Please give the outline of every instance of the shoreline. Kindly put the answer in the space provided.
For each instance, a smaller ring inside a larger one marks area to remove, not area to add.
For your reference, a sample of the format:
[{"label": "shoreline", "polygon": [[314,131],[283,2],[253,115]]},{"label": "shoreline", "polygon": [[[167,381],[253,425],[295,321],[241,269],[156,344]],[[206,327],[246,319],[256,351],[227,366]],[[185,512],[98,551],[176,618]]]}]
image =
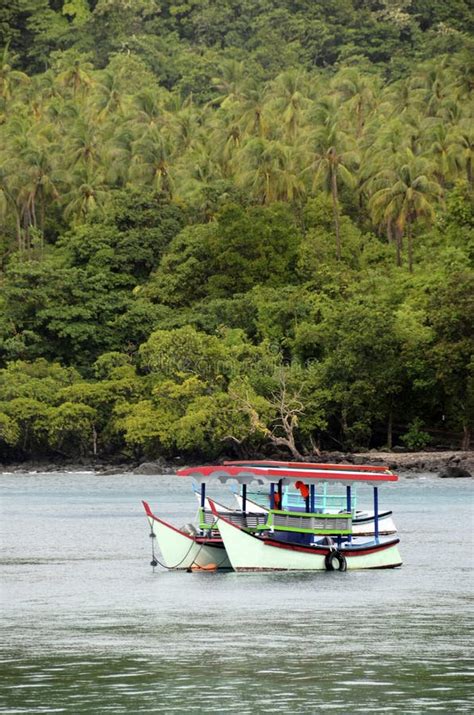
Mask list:
[{"label": "shoreline", "polygon": [[[328,462],[361,465],[387,466],[394,471],[411,472],[430,472],[442,478],[474,478],[474,451],[448,450],[441,451],[387,452],[373,450],[369,452],[359,453],[327,452],[312,458],[316,462]],[[89,472],[107,476],[123,474],[151,475],[158,474],[172,474],[185,465],[184,460],[177,459],[171,462],[160,459],[138,463],[127,462],[119,463],[88,460],[55,462],[29,461],[20,463],[0,464],[0,474],[13,474],[61,472]],[[276,457],[285,461],[291,461],[287,455]]]}]

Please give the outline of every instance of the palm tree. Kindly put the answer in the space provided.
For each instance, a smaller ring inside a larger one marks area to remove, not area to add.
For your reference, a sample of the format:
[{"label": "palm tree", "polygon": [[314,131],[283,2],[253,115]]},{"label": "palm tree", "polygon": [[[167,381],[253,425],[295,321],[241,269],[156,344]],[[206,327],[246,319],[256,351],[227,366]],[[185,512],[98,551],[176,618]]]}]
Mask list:
[{"label": "palm tree", "polygon": [[130,178],[137,179],[150,186],[156,191],[162,192],[171,197],[173,193],[174,183],[170,174],[171,142],[166,137],[155,128],[153,131],[149,131],[141,138],[135,141],[132,146],[133,155],[130,170]]},{"label": "palm tree", "polygon": [[55,169],[51,162],[51,158],[55,153],[55,149],[49,145],[32,145],[29,149],[23,152],[21,157],[24,183],[19,194],[19,199],[22,205],[22,214],[24,218],[24,224],[27,230],[29,226],[38,227],[43,233],[45,222],[46,205],[48,198],[56,201],[59,197]]},{"label": "palm tree", "polygon": [[7,42],[0,59],[0,98],[5,103],[11,99],[14,87],[18,84],[25,84],[30,82],[30,78],[24,73],[13,69],[12,66],[16,58],[9,53],[9,42]]},{"label": "palm tree", "polygon": [[425,158],[415,156],[410,150],[406,149],[394,159],[392,167],[382,170],[375,178],[372,185],[373,193],[369,201],[369,206],[375,224],[394,225],[397,235],[397,264],[401,266],[401,254],[403,237],[406,231],[408,242],[408,253],[409,271],[413,271],[412,227],[414,222],[420,218],[424,218],[428,221],[433,220],[435,213],[435,204],[441,199],[442,193],[441,188],[437,182],[433,180],[433,168]]},{"label": "palm tree", "polygon": [[240,88],[245,78],[244,74],[245,66],[245,62],[229,59],[221,62],[219,68],[220,72],[220,76],[212,79],[212,82],[220,94],[215,100],[211,100],[212,105],[218,104],[224,109],[230,109],[233,103],[239,100],[240,96]]},{"label": "palm tree", "polygon": [[423,103],[425,116],[433,117],[437,115],[444,102],[448,98],[450,82],[450,74],[448,66],[448,57],[445,55],[435,59],[424,63],[411,79],[410,86],[416,90],[420,89],[423,93]]},{"label": "palm tree", "polygon": [[133,115],[129,120],[129,124],[133,129],[137,138],[142,136],[148,131],[154,131],[157,127],[161,127],[167,122],[167,114],[163,104],[161,94],[156,90],[152,88],[148,88],[139,92],[133,99],[134,111]]},{"label": "palm tree", "polygon": [[293,141],[301,124],[304,111],[309,102],[306,95],[306,77],[300,71],[292,69],[280,74],[274,81],[269,90],[270,106],[279,117],[280,124],[283,124],[285,137],[287,141]]},{"label": "palm tree", "polygon": [[376,104],[377,98],[379,91],[379,80],[377,76],[371,76],[363,75],[354,67],[348,67],[340,71],[334,78],[333,85],[343,104],[343,108],[348,111],[349,119],[351,123],[355,120],[355,134],[358,139],[361,136],[369,114]]},{"label": "palm tree", "polygon": [[58,152],[58,147],[50,140],[54,134],[51,126],[45,123],[40,127],[20,117],[15,117],[9,122],[5,136],[8,143],[0,154],[0,158],[3,168],[2,192],[4,210],[7,206],[15,216],[18,246],[21,250],[30,246],[30,228],[39,228],[42,233],[44,228],[46,207],[48,200],[57,200],[59,196],[57,185],[57,173],[54,158]]},{"label": "palm tree", "polygon": [[313,190],[320,186],[332,196],[334,222],[336,241],[336,252],[339,260],[341,256],[341,247],[339,209],[339,181],[350,187],[354,187],[355,179],[353,171],[358,162],[358,156],[353,139],[339,128],[337,124],[333,122],[325,125],[315,132],[311,141],[313,160],[308,168],[313,174]]},{"label": "palm tree", "polygon": [[96,85],[96,91],[97,95],[95,99],[94,108],[97,113],[97,120],[103,122],[109,115],[115,118],[124,116],[124,98],[121,89],[119,77],[112,72],[105,70],[101,75],[100,81]]},{"label": "palm tree", "polygon": [[474,155],[474,136],[473,123],[471,119],[466,117],[450,130],[453,143],[457,146],[459,159],[461,164],[465,169],[466,173],[466,178],[470,187],[472,188],[474,177],[473,167]]},{"label": "palm tree", "polygon": [[80,95],[84,96],[94,83],[92,75],[93,65],[83,57],[78,57],[71,53],[65,52],[58,63],[59,72],[56,79],[58,85],[72,91],[72,95],[76,100]]},{"label": "palm tree", "polygon": [[439,123],[431,127],[426,136],[428,145],[427,156],[432,158],[435,166],[434,173],[441,186],[445,187],[448,182],[456,178],[457,171],[462,161],[461,153],[461,148],[452,131],[443,123]]},{"label": "palm tree", "polygon": [[269,204],[276,201],[292,201],[300,197],[305,191],[304,183],[295,156],[297,152],[277,141],[271,141],[261,138],[251,138],[236,156],[236,164],[241,170],[235,173],[236,183],[248,189],[261,204]]},{"label": "palm tree", "polygon": [[74,223],[81,223],[91,214],[101,210],[106,203],[110,195],[104,182],[103,174],[98,170],[94,170],[86,166],[79,165],[69,174],[71,188],[64,196],[65,207],[64,212],[65,218],[71,218]]},{"label": "palm tree", "polygon": [[183,152],[199,144],[201,135],[201,122],[203,118],[202,112],[198,112],[194,106],[190,97],[188,97],[186,102],[177,111],[172,114],[170,122],[170,130],[173,137],[173,142],[176,146],[177,152]]},{"label": "palm tree", "polygon": [[69,146],[66,153],[68,162],[73,166],[77,164],[83,164],[88,170],[92,170],[101,163],[103,148],[103,138],[100,134],[96,125],[89,121],[79,118],[73,125],[70,131],[68,141]]},{"label": "palm tree", "polygon": [[227,177],[232,174],[232,162],[242,143],[242,130],[237,122],[224,117],[224,120],[215,123],[215,128],[208,143],[209,150],[215,160],[221,168],[223,176]]},{"label": "palm tree", "polygon": [[246,135],[261,137],[265,137],[267,133],[267,125],[265,117],[268,91],[266,85],[254,78],[250,78],[243,83],[240,92],[240,97],[236,111],[238,122],[242,128],[242,132]]},{"label": "palm tree", "polygon": [[128,178],[133,150],[134,135],[132,129],[128,123],[124,122],[107,135],[107,140],[105,143],[101,164],[106,170],[106,175],[107,183],[113,186],[124,186]]},{"label": "palm tree", "polygon": [[21,226],[21,217],[20,213],[19,202],[17,198],[19,190],[18,185],[16,182],[17,177],[12,175],[5,164],[0,164],[0,217],[2,223],[6,223],[10,214],[12,214],[14,219],[17,245],[19,251],[24,250],[24,238]]}]

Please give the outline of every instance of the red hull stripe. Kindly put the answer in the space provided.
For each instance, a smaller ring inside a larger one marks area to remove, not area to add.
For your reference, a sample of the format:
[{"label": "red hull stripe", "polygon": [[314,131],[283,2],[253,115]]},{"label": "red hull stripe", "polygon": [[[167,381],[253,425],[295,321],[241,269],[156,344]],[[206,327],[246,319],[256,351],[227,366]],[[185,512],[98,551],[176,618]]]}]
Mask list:
[{"label": "red hull stripe", "polygon": [[165,521],[159,518],[155,515],[153,513],[147,502],[142,501],[146,513],[149,518],[180,534],[180,535],[189,539],[196,542],[196,539]]},{"label": "red hull stripe", "polygon": [[[264,539],[264,545],[279,548],[300,552],[322,555],[328,554],[330,550],[329,548],[308,547],[282,542],[275,541],[268,539]],[[399,538],[383,544],[379,544],[372,547],[356,549],[346,549],[342,546],[339,550],[344,556],[349,557],[366,555],[380,551],[399,543]]]},{"label": "red hull stripe", "polygon": [[223,547],[223,539],[216,537],[214,538],[198,536],[192,536],[184,532],[153,514],[147,502],[142,501],[146,513],[149,518],[159,523],[194,542],[199,544],[219,547]]}]

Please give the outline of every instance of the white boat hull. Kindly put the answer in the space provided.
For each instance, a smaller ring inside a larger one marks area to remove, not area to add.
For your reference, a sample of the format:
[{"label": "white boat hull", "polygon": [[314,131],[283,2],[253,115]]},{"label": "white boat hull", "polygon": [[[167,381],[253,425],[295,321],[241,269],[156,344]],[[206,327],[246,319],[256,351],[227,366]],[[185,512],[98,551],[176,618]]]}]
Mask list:
[{"label": "white boat hull", "polygon": [[143,502],[152,533],[154,533],[156,541],[162,556],[162,565],[171,570],[185,570],[195,567],[205,568],[214,565],[219,569],[228,569],[232,568],[222,540],[218,538],[210,538],[189,534],[183,531],[154,515],[147,504]]},{"label": "white boat hull", "polygon": [[[356,516],[352,521],[352,529],[353,535],[373,536],[375,532],[374,512],[360,513],[356,512]],[[378,531],[379,535],[388,535],[395,534],[397,530],[390,511],[386,513],[379,514],[378,523]]]},{"label": "white boat hull", "polygon": [[[331,549],[327,547],[302,546],[285,542],[279,542],[273,538],[257,536],[247,533],[221,516],[217,522],[231,564],[235,571],[321,571],[326,570],[326,558]],[[363,569],[388,568],[400,566],[402,562],[398,548],[398,539],[393,539],[386,543],[369,542],[365,547],[342,547],[339,552],[345,556],[348,570]]]}]

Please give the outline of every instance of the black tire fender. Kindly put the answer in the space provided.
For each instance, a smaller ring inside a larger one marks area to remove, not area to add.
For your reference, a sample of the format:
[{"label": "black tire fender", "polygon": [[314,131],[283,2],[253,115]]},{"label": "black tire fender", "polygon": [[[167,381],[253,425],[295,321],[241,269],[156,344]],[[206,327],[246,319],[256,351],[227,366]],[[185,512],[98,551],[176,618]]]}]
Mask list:
[{"label": "black tire fender", "polygon": [[325,567],[327,571],[338,571],[345,572],[347,569],[347,564],[345,556],[338,550],[334,549],[327,554],[325,558]]}]

